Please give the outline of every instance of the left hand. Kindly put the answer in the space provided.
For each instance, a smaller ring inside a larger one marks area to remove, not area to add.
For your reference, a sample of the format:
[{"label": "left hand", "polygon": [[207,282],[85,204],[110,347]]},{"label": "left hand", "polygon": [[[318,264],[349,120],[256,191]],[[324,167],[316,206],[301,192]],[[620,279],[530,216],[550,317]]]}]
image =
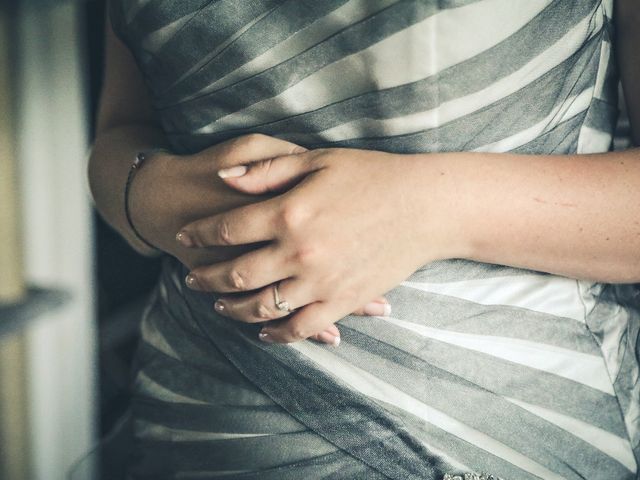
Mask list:
[{"label": "left hand", "polygon": [[[287,190],[281,195],[190,223],[182,229],[180,237],[185,246],[204,247],[223,245],[239,245],[265,242],[264,246],[229,261],[193,269],[187,283],[194,289],[227,293],[251,292],[241,296],[228,296],[216,302],[216,311],[242,321],[255,323],[284,318],[263,327],[259,338],[267,342],[290,343],[316,335],[362,305],[399,284],[423,264],[444,257],[447,237],[438,227],[444,224],[443,212],[434,203],[420,205],[415,190],[429,188],[429,184],[414,171],[416,156],[348,149],[324,149],[270,159],[230,170],[233,176],[223,178],[228,185],[238,190],[255,194]],[[285,299],[294,313],[279,310],[274,303],[274,287],[277,283],[280,299]]]}]

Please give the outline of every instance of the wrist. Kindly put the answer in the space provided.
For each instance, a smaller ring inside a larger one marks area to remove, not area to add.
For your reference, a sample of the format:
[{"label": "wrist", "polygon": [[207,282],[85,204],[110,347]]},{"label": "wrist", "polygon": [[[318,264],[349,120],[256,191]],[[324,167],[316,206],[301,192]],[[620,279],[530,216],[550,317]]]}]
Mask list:
[{"label": "wrist", "polygon": [[408,172],[417,172],[409,176],[413,186],[408,190],[413,193],[411,201],[415,207],[410,218],[417,231],[416,239],[419,243],[421,265],[437,260],[456,258],[472,258],[474,242],[468,219],[469,209],[466,196],[468,190],[469,172],[464,168],[463,153],[430,153],[408,155],[410,164]]},{"label": "wrist", "polygon": [[160,253],[160,250],[146,238],[142,236],[140,232],[136,227],[133,221],[131,213],[130,200],[130,195],[131,185],[135,178],[137,173],[155,156],[160,154],[167,153],[165,149],[155,149],[138,152],[134,160],[130,167],[125,185],[124,194],[124,209],[126,221],[130,231],[133,235],[137,248],[141,253],[151,255],[156,253]]},{"label": "wrist", "polygon": [[144,159],[139,163],[140,153],[136,157],[136,162],[131,166],[125,197],[125,210],[130,234],[128,236],[133,247],[140,253],[147,255],[156,255],[165,250],[163,238],[159,234],[163,227],[160,221],[171,213],[167,209],[170,203],[165,200],[164,196],[169,194],[171,187],[165,183],[167,178],[171,178],[172,166],[175,162],[172,154],[165,150],[147,150],[142,152]]}]

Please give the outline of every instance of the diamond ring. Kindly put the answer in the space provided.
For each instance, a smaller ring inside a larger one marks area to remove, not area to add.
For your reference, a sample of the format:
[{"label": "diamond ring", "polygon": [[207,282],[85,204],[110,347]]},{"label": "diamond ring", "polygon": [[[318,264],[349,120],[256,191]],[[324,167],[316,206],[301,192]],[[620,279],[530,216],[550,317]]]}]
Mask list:
[{"label": "diamond ring", "polygon": [[279,282],[274,285],[274,297],[275,305],[278,310],[287,312],[288,313],[292,313],[295,309],[291,309],[289,303],[285,300],[280,298],[279,289]]}]

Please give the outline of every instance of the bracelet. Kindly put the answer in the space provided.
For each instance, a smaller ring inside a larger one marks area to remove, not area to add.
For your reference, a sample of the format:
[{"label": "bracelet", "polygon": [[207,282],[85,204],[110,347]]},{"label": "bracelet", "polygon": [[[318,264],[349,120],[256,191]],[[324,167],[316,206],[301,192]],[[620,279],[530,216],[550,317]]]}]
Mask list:
[{"label": "bracelet", "polygon": [[131,184],[136,173],[142,167],[143,163],[153,155],[162,152],[167,152],[163,149],[154,149],[152,150],[144,151],[137,154],[134,161],[130,167],[124,191],[124,207],[126,219],[131,230],[139,241],[148,247],[159,252],[159,249],[146,240],[138,231],[135,227],[132,220],[129,205],[129,193]]}]

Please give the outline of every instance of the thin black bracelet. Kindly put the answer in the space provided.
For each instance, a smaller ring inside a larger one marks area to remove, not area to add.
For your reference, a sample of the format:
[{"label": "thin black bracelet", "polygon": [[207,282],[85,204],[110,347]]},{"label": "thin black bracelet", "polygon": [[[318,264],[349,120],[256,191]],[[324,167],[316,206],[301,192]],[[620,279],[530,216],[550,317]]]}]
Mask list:
[{"label": "thin black bracelet", "polygon": [[159,249],[146,240],[138,231],[135,227],[132,220],[129,205],[129,193],[131,184],[136,173],[142,166],[144,162],[154,154],[167,151],[163,149],[154,149],[151,150],[140,152],[136,155],[135,159],[130,168],[124,190],[124,207],[126,219],[131,230],[142,243],[148,247],[156,251],[159,251]]}]

